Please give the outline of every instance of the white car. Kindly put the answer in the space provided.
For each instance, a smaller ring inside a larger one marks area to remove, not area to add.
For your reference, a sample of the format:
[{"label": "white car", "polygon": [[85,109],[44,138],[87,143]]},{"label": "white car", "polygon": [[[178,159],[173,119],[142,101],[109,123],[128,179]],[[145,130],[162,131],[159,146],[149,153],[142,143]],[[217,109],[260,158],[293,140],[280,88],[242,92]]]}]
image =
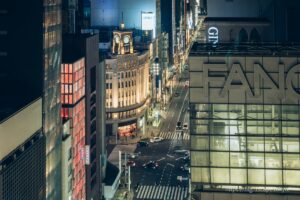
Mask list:
[{"label": "white car", "polygon": [[174,153],[185,154],[186,154],[190,151],[189,150],[181,149],[178,149],[174,150]]},{"label": "white car", "polygon": [[184,123],[183,126],[183,130],[188,130],[188,123]]},{"label": "white car", "polygon": [[161,137],[154,137],[150,139],[150,141],[151,143],[158,142],[162,141],[164,139]]}]

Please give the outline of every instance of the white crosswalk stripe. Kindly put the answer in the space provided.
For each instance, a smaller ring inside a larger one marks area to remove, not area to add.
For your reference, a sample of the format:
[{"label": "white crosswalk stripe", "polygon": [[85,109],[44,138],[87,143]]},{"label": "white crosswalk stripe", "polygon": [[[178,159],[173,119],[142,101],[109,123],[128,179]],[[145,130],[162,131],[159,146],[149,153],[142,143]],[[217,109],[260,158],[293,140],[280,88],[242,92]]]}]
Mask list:
[{"label": "white crosswalk stripe", "polygon": [[181,140],[181,139],[185,140],[189,140],[190,138],[190,136],[188,132],[185,132],[184,131],[183,136],[181,132],[162,132],[158,135],[161,137],[165,139],[177,140]]},{"label": "white crosswalk stripe", "polygon": [[170,186],[162,186],[158,185],[156,186],[145,185],[141,186],[138,186],[138,187],[135,193],[135,198],[138,199],[142,200],[143,199],[149,199],[162,200],[167,199],[178,200],[182,200],[187,198],[188,192],[187,193],[188,189],[186,187]]}]

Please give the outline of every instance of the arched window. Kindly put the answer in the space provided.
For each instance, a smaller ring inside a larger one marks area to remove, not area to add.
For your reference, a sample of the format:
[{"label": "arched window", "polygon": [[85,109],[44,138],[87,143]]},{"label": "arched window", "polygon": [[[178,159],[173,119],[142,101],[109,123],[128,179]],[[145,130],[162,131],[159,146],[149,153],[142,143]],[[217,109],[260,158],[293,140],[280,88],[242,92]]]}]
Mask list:
[{"label": "arched window", "polygon": [[254,28],[251,30],[250,37],[250,42],[258,43],[261,42],[261,39],[259,34],[256,28]]},{"label": "arched window", "polygon": [[237,42],[240,43],[244,43],[248,42],[248,36],[247,31],[243,28],[242,28],[239,33],[237,38]]}]

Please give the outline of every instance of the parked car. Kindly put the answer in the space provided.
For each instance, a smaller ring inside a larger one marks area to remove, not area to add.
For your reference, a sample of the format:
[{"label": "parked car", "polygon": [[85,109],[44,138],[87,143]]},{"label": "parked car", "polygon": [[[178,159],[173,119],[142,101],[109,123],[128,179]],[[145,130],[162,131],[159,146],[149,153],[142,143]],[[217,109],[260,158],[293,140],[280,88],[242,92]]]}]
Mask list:
[{"label": "parked car", "polygon": [[145,141],[140,141],[138,142],[137,143],[137,147],[145,147],[149,146],[149,143]]},{"label": "parked car", "polygon": [[159,165],[158,164],[158,163],[154,161],[150,161],[148,162],[143,164],[143,167],[147,169],[147,168],[150,169],[157,169]]},{"label": "parked car", "polygon": [[174,153],[183,154],[187,155],[186,154],[188,151],[189,153],[189,150],[181,149],[176,149],[175,148]]},{"label": "parked car", "polygon": [[176,97],[180,96],[180,93],[179,92],[175,92],[174,95]]},{"label": "parked car", "polygon": [[162,141],[164,139],[161,137],[154,137],[150,139],[150,141],[151,143],[158,142]]},{"label": "parked car", "polygon": [[183,130],[188,130],[188,123],[184,123],[183,126]]},{"label": "parked car", "polygon": [[176,125],[176,128],[177,130],[181,130],[182,128],[182,124],[179,120]]}]

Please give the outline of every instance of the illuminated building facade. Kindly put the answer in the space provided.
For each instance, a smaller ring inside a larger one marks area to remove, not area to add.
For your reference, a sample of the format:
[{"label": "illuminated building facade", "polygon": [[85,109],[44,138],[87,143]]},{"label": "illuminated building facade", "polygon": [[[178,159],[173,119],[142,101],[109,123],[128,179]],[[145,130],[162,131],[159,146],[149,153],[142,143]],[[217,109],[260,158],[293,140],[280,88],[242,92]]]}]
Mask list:
[{"label": "illuminated building facade", "polygon": [[70,129],[72,152],[72,171],[73,175],[72,182],[72,199],[77,200],[82,200],[86,199],[85,185],[86,181],[85,168],[86,159],[85,152],[85,67],[85,63],[84,58],[81,58],[75,61],[66,62],[64,60],[61,69],[61,96],[62,108],[61,115],[63,119],[70,121]]},{"label": "illuminated building facade", "polygon": [[85,64],[85,110],[86,114],[85,118],[86,128],[85,136],[86,154],[89,150],[90,159],[86,166],[86,199],[93,199],[95,200],[100,199],[103,194],[103,180],[105,176],[106,157],[105,140],[105,93],[102,92],[105,91],[105,68],[99,65],[99,34],[89,34],[67,34],[63,35],[63,54],[70,54],[76,58],[84,57]]},{"label": "illuminated building facade", "polygon": [[106,115],[108,132],[114,134],[119,133],[119,136],[129,136],[136,130],[144,126],[145,120],[145,115],[149,101],[150,95],[149,86],[149,58],[148,51],[138,53],[133,50],[132,32],[126,31],[113,31],[113,45],[112,47],[113,57],[105,59],[106,75]]},{"label": "illuminated building facade", "polygon": [[[278,45],[260,46],[252,46],[242,45],[237,48],[232,45],[219,45],[214,48],[210,45],[195,43],[189,57],[190,75],[190,91],[191,163],[191,179],[193,192],[201,195],[201,199],[214,199],[213,194],[224,200],[233,199],[240,195],[238,199],[249,199],[249,193],[269,193],[270,198],[277,193],[281,194],[277,199],[284,199],[287,195],[300,193],[300,159],[299,154],[300,140],[300,105],[300,78],[299,74],[300,70],[299,60],[300,54],[300,46],[282,46]],[[225,192],[236,192],[230,194]]]},{"label": "illuminated building facade", "polygon": [[[60,69],[61,65],[62,43],[61,1],[62,0],[52,0],[50,1],[43,1],[43,9],[44,13],[40,17],[44,19],[39,21],[39,19],[33,17],[32,21],[38,21],[42,24],[44,33],[39,37],[43,37],[43,47],[41,50],[43,53],[42,58],[44,59],[43,64],[44,79],[43,86],[43,130],[46,137],[46,199],[52,200],[53,199],[61,199],[61,136],[62,126],[60,115],[61,104],[60,99]],[[28,7],[29,10],[35,8],[35,6],[31,7]],[[32,46],[30,44],[26,47]]]}]

